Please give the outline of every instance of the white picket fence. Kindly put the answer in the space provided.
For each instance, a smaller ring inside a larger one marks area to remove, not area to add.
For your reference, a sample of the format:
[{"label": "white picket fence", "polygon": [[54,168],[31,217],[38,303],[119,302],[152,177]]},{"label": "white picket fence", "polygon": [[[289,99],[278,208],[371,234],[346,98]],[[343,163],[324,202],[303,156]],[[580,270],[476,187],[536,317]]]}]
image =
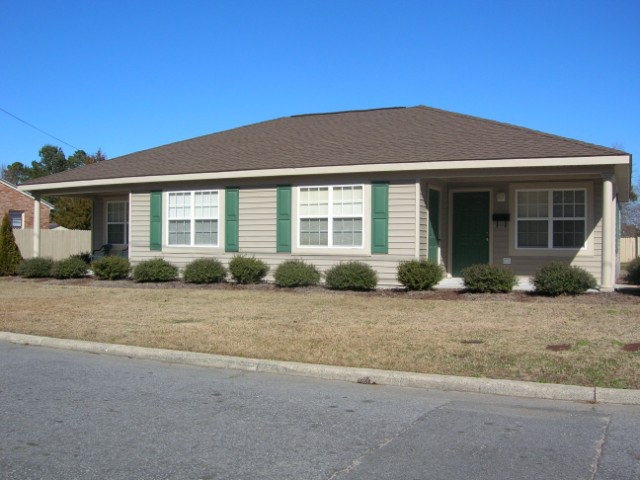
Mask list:
[{"label": "white picket fence", "polygon": [[620,239],[620,246],[619,250],[620,258],[620,262],[623,263],[628,262],[639,256],[640,256],[640,237],[624,237]]},{"label": "white picket fence", "polygon": [[[91,252],[91,230],[50,230],[42,229],[40,232],[40,256],[52,258],[54,260],[60,260],[68,257],[71,255],[86,252]],[[19,248],[23,258],[31,258],[33,255],[33,229],[22,229],[13,231]]]}]

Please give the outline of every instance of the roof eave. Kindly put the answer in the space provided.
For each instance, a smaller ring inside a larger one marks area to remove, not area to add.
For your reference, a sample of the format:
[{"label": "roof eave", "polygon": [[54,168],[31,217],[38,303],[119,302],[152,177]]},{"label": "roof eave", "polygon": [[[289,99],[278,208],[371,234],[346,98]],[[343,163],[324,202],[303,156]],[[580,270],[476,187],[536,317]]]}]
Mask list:
[{"label": "roof eave", "polygon": [[534,158],[506,159],[438,161],[372,164],[269,169],[165,175],[153,175],[46,183],[23,185],[18,187],[20,191],[41,194],[62,194],[79,189],[161,183],[207,180],[224,180],[258,178],[369,173],[453,170],[476,170],[502,168],[523,168],[577,166],[614,166],[620,193],[628,197],[630,178],[631,155],[608,155],[604,156]]}]

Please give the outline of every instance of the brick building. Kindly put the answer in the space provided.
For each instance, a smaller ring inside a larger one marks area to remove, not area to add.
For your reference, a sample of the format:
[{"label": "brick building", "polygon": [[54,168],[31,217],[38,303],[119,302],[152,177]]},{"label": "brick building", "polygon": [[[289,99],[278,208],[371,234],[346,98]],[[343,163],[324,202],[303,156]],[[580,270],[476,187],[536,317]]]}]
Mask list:
[{"label": "brick building", "polygon": [[[16,186],[4,180],[0,179],[0,221],[6,213],[9,213],[13,227],[17,229],[33,228],[34,204],[34,197],[28,193],[18,190]],[[54,207],[45,201],[41,202],[40,223],[41,228],[48,229],[50,222],[50,212]]]}]

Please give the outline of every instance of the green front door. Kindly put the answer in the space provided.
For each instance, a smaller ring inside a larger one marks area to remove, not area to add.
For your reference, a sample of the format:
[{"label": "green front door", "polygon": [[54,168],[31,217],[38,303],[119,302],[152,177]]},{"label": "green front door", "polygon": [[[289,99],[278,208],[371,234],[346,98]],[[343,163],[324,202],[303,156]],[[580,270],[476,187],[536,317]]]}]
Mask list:
[{"label": "green front door", "polygon": [[452,219],[452,274],[458,277],[464,268],[474,264],[485,264],[489,262],[489,235],[490,221],[489,217],[490,203],[490,192],[453,192]]},{"label": "green front door", "polygon": [[438,190],[430,189],[429,192],[429,201],[428,244],[428,260],[435,263],[439,261],[438,255],[440,238],[439,229],[440,192]]}]

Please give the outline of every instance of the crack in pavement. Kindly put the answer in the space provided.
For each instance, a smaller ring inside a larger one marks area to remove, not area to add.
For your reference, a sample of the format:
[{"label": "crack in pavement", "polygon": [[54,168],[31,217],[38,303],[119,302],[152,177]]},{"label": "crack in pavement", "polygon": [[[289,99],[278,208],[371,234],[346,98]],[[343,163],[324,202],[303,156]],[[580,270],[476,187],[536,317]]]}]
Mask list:
[{"label": "crack in pavement", "polygon": [[598,470],[604,447],[606,441],[611,420],[610,416],[603,417],[606,421],[602,428],[602,435],[600,439],[596,442],[595,447],[596,452],[595,457],[590,467],[591,471],[591,475],[590,480],[595,480]]},{"label": "crack in pavement", "polygon": [[448,400],[447,402],[432,408],[426,412],[420,415],[399,431],[379,444],[370,448],[364,453],[356,458],[347,466],[333,473],[327,480],[334,480],[343,474],[349,473],[351,471],[361,464],[364,459],[373,453],[383,448],[402,436],[419,422],[423,420],[436,411],[448,406],[453,402]]}]

